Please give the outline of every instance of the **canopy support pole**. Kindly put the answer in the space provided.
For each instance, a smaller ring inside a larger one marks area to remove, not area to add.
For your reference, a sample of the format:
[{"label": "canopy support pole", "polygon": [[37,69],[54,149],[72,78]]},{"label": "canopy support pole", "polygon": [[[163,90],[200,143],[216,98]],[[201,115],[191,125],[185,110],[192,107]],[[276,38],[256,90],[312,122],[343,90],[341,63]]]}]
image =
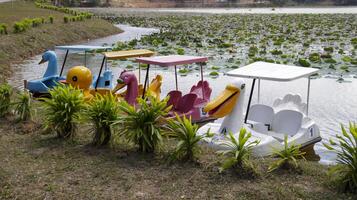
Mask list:
[{"label": "canopy support pole", "polygon": [[178,86],[177,73],[177,66],[176,65],[174,66],[175,70],[175,78],[176,90],[178,90]]},{"label": "canopy support pole", "polygon": [[258,79],[258,103],[260,103],[260,89],[261,83],[261,79]]},{"label": "canopy support pole", "polygon": [[256,79],[255,77],[253,80],[250,94],[247,107],[246,112],[244,123],[247,123],[248,114],[250,109],[251,102],[254,90]]},{"label": "canopy support pole", "polygon": [[310,92],[310,76],[306,77],[308,78],[308,82],[307,97],[307,101],[306,114],[308,117],[309,106]]},{"label": "canopy support pole", "polygon": [[62,66],[60,73],[60,77],[61,77],[63,72],[66,61],[68,56],[69,50],[67,50],[65,56]]},{"label": "canopy support pole", "polygon": [[143,91],[142,98],[144,98],[146,90],[147,83],[149,78],[149,71],[150,65],[148,64],[146,72],[146,75],[144,85]]},{"label": "canopy support pole", "polygon": [[100,70],[96,81],[95,89],[97,92],[97,88],[99,81],[102,71],[106,58],[104,55],[102,62]]},{"label": "canopy support pole", "polygon": [[140,68],[140,63],[138,63],[139,67],[139,73],[138,71],[139,75],[138,73],[139,81],[139,85],[141,82],[141,68],[140,70],[141,66]]},{"label": "canopy support pole", "polygon": [[87,58],[86,60],[87,55],[87,51],[83,52],[85,53],[84,60],[84,65],[86,68],[86,62]]},{"label": "canopy support pole", "polygon": [[[202,85],[203,83],[203,63],[200,63],[200,70]],[[202,98],[205,99],[204,91],[203,87],[201,87],[202,93]]]}]

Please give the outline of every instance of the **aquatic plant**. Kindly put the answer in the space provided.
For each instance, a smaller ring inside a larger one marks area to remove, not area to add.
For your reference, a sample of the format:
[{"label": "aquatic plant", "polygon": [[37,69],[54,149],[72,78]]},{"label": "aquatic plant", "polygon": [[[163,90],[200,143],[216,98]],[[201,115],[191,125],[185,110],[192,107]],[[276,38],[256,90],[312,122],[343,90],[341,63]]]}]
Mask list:
[{"label": "aquatic plant", "polygon": [[45,121],[45,127],[50,129],[57,134],[58,137],[63,138],[72,138],[75,134],[77,130],[77,126],[79,122],[80,115],[85,107],[84,98],[83,94],[80,90],[76,89],[70,85],[66,86],[62,85],[58,85],[49,91],[51,98],[42,98],[43,102]]},{"label": "aquatic plant", "polygon": [[138,98],[138,106],[133,106],[124,101],[119,102],[119,108],[122,113],[114,124],[117,129],[118,129],[117,134],[118,137],[124,137],[128,141],[138,146],[140,152],[153,152],[161,147],[162,143],[163,131],[163,127],[162,122],[164,118],[168,113],[171,107],[167,107],[167,99],[160,101],[155,98],[148,96],[150,97],[144,99]]},{"label": "aquatic plant", "polygon": [[329,144],[323,143],[324,146],[329,150],[334,151],[337,155],[337,165],[333,166],[329,169],[329,175],[335,184],[339,187],[344,191],[357,192],[357,125],[354,123],[349,123],[349,132],[347,132],[343,125],[341,125],[342,135],[338,134],[336,136],[337,141],[336,142],[331,139],[329,140]]},{"label": "aquatic plant", "polygon": [[6,83],[0,85],[0,117],[4,117],[4,115],[8,113],[9,110],[11,105],[11,101],[12,87]]},{"label": "aquatic plant", "polygon": [[63,21],[64,19],[64,23],[68,23],[70,20],[71,19],[67,16],[64,16]]},{"label": "aquatic plant", "polygon": [[304,67],[310,67],[311,65],[307,60],[300,58],[298,61],[299,64]]},{"label": "aquatic plant", "polygon": [[182,118],[176,114],[176,118],[169,119],[166,126],[166,131],[169,136],[177,139],[178,143],[175,149],[173,154],[171,156],[171,160],[193,161],[200,152],[200,148],[198,144],[204,136],[197,135],[198,125],[191,123],[191,119],[187,119],[184,115]]},{"label": "aquatic plant", "polygon": [[300,149],[301,145],[293,145],[295,144],[288,145],[288,137],[286,134],[284,137],[284,147],[282,150],[278,149],[273,149],[274,152],[272,156],[278,158],[278,160],[277,160],[270,165],[267,172],[271,172],[275,170],[280,168],[287,169],[291,169],[291,166],[295,167],[293,168],[298,168],[298,163],[296,159],[301,158],[305,159],[303,155],[305,154],[305,152],[301,152]]},{"label": "aquatic plant", "polygon": [[309,60],[312,62],[317,63],[321,61],[321,59],[319,53],[313,53],[309,55]]},{"label": "aquatic plant", "polygon": [[17,114],[20,121],[24,121],[31,120],[32,116],[32,107],[31,94],[28,92],[26,91],[19,94],[18,93],[17,99],[14,103],[15,109],[15,114]]},{"label": "aquatic plant", "polygon": [[90,102],[88,107],[85,112],[85,115],[89,120],[93,127],[91,131],[93,134],[93,138],[92,145],[99,145],[103,146],[108,144],[111,138],[112,129],[111,127],[114,122],[118,119],[119,113],[119,106],[117,100],[113,95],[109,94],[104,96],[98,95]]},{"label": "aquatic plant", "polygon": [[214,78],[219,76],[219,73],[217,71],[213,71],[209,73],[209,76],[214,77]]},{"label": "aquatic plant", "polygon": [[239,133],[238,138],[235,137],[232,132],[229,132],[228,136],[226,136],[226,140],[223,141],[218,144],[224,147],[229,150],[221,150],[217,152],[217,153],[226,157],[220,168],[220,172],[230,168],[234,168],[238,170],[242,170],[246,167],[252,167],[250,160],[251,151],[253,147],[257,145],[259,143],[258,139],[251,142],[247,141],[251,138],[251,133],[249,132],[244,128],[242,128]]}]

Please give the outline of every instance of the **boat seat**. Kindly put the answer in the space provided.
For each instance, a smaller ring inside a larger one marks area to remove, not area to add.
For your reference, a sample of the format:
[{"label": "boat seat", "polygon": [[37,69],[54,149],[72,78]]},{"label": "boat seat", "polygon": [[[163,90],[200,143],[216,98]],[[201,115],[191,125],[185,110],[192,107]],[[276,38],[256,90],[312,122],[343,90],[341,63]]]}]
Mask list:
[{"label": "boat seat", "polygon": [[262,104],[255,104],[250,107],[250,108],[248,116],[248,121],[250,121],[254,129],[254,126],[255,122],[267,126],[267,129],[270,131],[274,116],[274,111],[272,107]]},{"label": "boat seat", "polygon": [[290,136],[292,136],[296,134],[299,130],[300,129],[302,124],[303,114],[297,111],[293,110],[282,110],[275,114],[272,124],[271,130],[274,132],[282,134],[286,134]]},{"label": "boat seat", "polygon": [[191,87],[190,93],[196,94],[197,96],[197,100],[196,98],[195,105],[196,105],[204,103],[207,103],[210,99],[211,94],[212,90],[210,87],[208,82],[206,81],[200,81],[197,83],[198,84]]},{"label": "boat seat", "polygon": [[172,108],[173,110],[178,103],[182,96],[182,92],[177,90],[172,90],[174,91],[170,91],[167,96],[169,97],[169,99],[167,103],[167,106],[173,106]]},{"label": "boat seat", "polygon": [[192,110],[194,109],[194,103],[198,95],[190,93],[185,95],[180,98],[177,104],[172,111],[169,112],[169,116],[175,116],[175,113],[180,116],[185,115],[190,115]]}]

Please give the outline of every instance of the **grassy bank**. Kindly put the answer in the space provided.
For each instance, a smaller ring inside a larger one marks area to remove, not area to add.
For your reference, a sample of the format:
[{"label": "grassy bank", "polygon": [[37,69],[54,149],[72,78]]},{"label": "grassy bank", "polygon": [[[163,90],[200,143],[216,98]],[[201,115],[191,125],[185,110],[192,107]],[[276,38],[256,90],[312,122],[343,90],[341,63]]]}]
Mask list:
[{"label": "grassy bank", "polygon": [[[258,170],[260,174],[257,178],[241,177],[232,172],[218,173],[217,155],[213,152],[205,148],[199,159],[199,163],[193,164],[178,164],[168,165],[165,161],[166,152],[155,155],[145,155],[138,153],[131,147],[116,144],[114,148],[104,148],[98,149],[88,145],[92,139],[84,127],[80,127],[82,131],[74,142],[68,142],[56,138],[52,135],[42,135],[37,131],[26,134],[20,134],[20,125],[14,125],[4,120],[0,122],[0,155],[1,159],[0,170],[0,199],[136,199],[191,199],[195,198],[206,199],[354,199],[354,196],[339,193],[328,185],[326,173],[327,167],[314,162],[303,162],[301,172],[278,171],[270,174],[266,172],[270,159],[253,161],[259,166]],[[37,127],[32,126],[26,126],[26,130]]]},{"label": "grassy bank", "polygon": [[[0,80],[3,80],[11,74],[11,64],[19,62],[26,58],[40,53],[46,49],[51,48],[56,45],[60,45],[72,43],[78,43],[81,41],[102,37],[120,32],[120,30],[111,24],[103,20],[97,19],[88,19],[88,20],[64,23],[64,17],[66,14],[56,11],[36,8],[33,2],[17,1],[12,4],[9,2],[0,4],[0,23],[3,23],[7,25],[8,33],[7,35],[0,35]],[[25,18],[45,18],[45,23],[27,30],[21,33],[13,33],[13,26],[15,22]],[[49,20],[49,16],[53,16],[53,25]]]}]

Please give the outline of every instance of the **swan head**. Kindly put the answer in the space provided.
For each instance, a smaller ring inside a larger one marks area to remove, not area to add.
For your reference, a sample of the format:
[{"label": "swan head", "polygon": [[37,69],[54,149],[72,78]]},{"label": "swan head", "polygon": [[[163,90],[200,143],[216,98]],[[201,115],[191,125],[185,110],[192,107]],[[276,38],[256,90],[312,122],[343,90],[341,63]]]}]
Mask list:
[{"label": "swan head", "polygon": [[204,111],[208,113],[211,116],[217,118],[221,118],[231,113],[239,100],[240,95],[245,93],[244,92],[245,88],[245,84],[242,79],[235,79],[234,81],[226,86],[225,90],[218,95],[215,99],[210,102],[204,107]]},{"label": "swan head", "polygon": [[91,71],[87,68],[83,66],[75,66],[75,67],[70,68],[67,74],[66,81],[66,83],[70,84],[74,87],[80,89],[86,90],[90,88],[92,81],[92,75]]},{"label": "swan head", "polygon": [[56,60],[57,60],[57,57],[55,52],[50,50],[47,50],[42,56],[42,58],[40,62],[38,63],[41,64],[47,62],[53,59]]},{"label": "swan head", "polygon": [[137,82],[137,79],[134,73],[133,73],[125,70],[123,71],[122,71],[118,79],[117,80],[117,86],[115,88],[116,90],[120,90],[121,89],[127,85],[131,84],[129,83]]}]

